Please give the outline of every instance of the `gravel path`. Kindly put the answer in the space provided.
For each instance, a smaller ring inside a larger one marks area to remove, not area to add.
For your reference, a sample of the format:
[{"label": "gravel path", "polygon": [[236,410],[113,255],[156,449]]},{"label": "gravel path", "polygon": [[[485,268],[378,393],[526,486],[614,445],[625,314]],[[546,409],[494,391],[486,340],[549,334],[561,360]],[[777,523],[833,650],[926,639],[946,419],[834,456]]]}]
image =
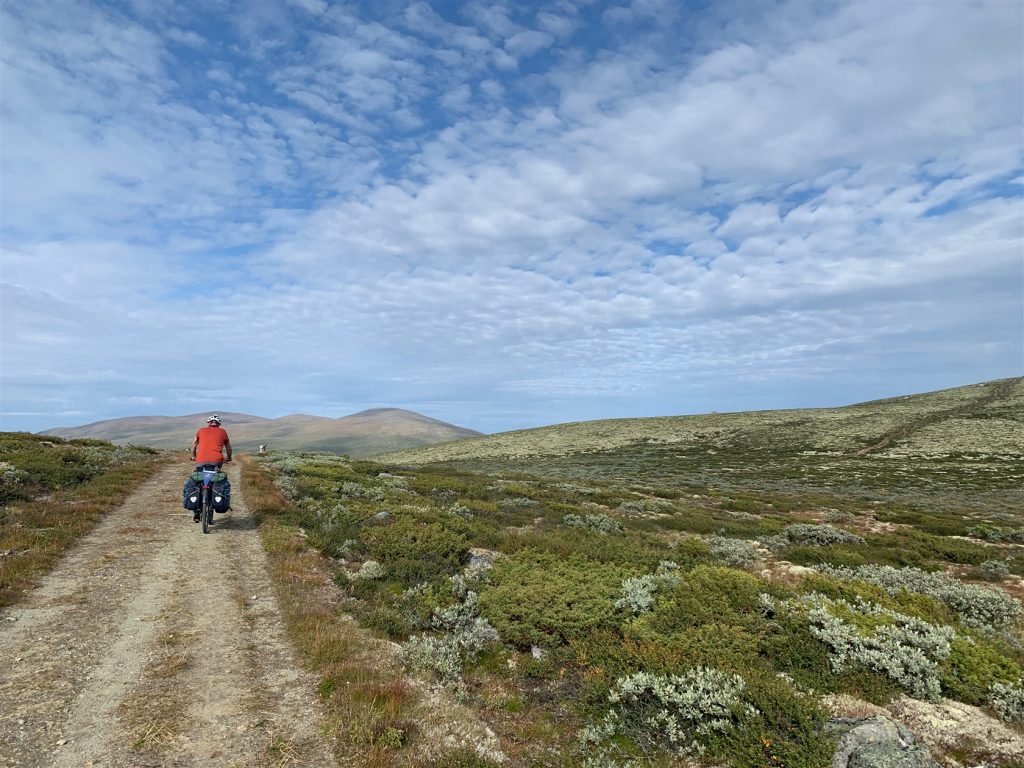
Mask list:
[{"label": "gravel path", "polygon": [[217,518],[210,534],[204,536],[180,505],[181,484],[190,467],[178,464],[159,473],[106,518],[66,556],[23,605],[0,611],[0,766],[114,767],[127,766],[333,766],[330,743],[321,735],[319,706],[314,694],[315,682],[295,664],[268,578],[263,551],[241,494],[238,467],[228,464],[235,510]]}]

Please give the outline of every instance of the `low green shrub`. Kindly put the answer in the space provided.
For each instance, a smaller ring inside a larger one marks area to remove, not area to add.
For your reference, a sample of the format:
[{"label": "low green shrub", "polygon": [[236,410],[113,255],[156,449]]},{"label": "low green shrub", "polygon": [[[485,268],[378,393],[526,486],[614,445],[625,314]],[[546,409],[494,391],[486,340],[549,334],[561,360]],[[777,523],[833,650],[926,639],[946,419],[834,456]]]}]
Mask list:
[{"label": "low green shrub", "polygon": [[764,580],[737,569],[702,565],[681,575],[677,582],[664,590],[653,611],[639,620],[647,624],[654,631],[668,637],[681,629],[715,623],[751,626],[763,623],[759,607],[759,595],[769,588]]},{"label": "low green shrub", "polygon": [[758,628],[724,623],[727,618],[720,622],[711,622],[695,626],[680,628],[668,635],[659,632],[648,622],[637,620],[627,622],[622,628],[624,658],[633,668],[664,673],[676,670],[684,663],[709,665],[729,671],[743,670],[755,664],[763,647],[762,635]]},{"label": "low green shrub", "polygon": [[462,534],[441,523],[426,523],[410,518],[401,518],[389,526],[362,529],[360,538],[372,556],[386,567],[390,577],[407,585],[412,585],[438,577],[455,573],[468,559],[469,542]]},{"label": "low green shrub", "polygon": [[942,688],[945,695],[971,705],[982,706],[988,702],[990,689],[996,683],[1009,684],[1022,677],[1022,671],[1019,665],[984,642],[965,637],[957,637],[952,641],[950,655],[942,666],[941,679]]},{"label": "low green shrub", "polygon": [[129,466],[155,455],[154,449],[118,446],[98,440],[68,441],[52,436],[0,432],[0,505],[19,499],[29,499],[50,491],[71,489],[120,466]]},{"label": "low green shrub", "polygon": [[499,560],[490,571],[491,584],[483,586],[479,597],[480,613],[491,622],[504,640],[520,648],[528,648],[533,645],[548,647],[562,645],[574,638],[584,637],[589,631],[612,621],[616,613],[615,602],[620,593],[622,581],[636,573],[618,565],[596,562],[579,556],[563,557],[534,550],[521,550],[509,557]]},{"label": "low green shrub", "polygon": [[571,528],[559,526],[554,528],[513,529],[502,532],[496,549],[509,554],[524,549],[547,552],[562,557],[570,557],[584,554],[588,560],[620,565],[634,572],[654,571],[662,560],[671,559],[685,569],[709,560],[707,545],[699,539],[690,539],[679,542],[677,546],[670,548],[652,536],[628,531],[622,535],[609,535],[598,533],[587,528]]},{"label": "low green shrub", "polygon": [[727,757],[728,765],[735,768],[762,768],[766,766],[783,766],[787,768],[819,768],[830,764],[835,748],[833,740],[826,734],[825,727],[830,715],[815,697],[799,692],[783,677],[766,670],[754,670],[744,673],[747,682],[746,699],[758,713],[727,734],[720,754]]}]

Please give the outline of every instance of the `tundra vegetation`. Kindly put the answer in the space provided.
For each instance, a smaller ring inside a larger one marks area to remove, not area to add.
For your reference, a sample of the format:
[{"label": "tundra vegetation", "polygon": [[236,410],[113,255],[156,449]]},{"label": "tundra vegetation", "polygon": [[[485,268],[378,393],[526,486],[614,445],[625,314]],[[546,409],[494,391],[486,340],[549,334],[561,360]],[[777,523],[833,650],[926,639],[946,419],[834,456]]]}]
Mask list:
[{"label": "tundra vegetation", "polygon": [[10,604],[76,539],[91,528],[104,512],[123,501],[139,482],[153,472],[159,462],[158,453],[152,449],[120,446],[92,439],[65,440],[61,438],[3,431],[0,435],[0,606]]},{"label": "tundra vegetation", "polygon": [[[263,509],[264,523],[334,581],[336,598],[316,622],[321,635],[337,615],[352,615],[364,629],[396,643],[407,675],[426,681],[471,709],[498,737],[505,755],[453,752],[434,764],[456,766],[707,766],[819,768],[831,761],[830,707],[837,698],[885,708],[901,696],[932,703],[951,699],[1018,730],[1024,714],[1024,639],[1020,601],[1024,552],[1012,533],[1023,529],[1021,481],[1024,475],[1024,389],[1018,379],[843,409],[587,423],[481,438],[359,461],[328,454],[276,453],[254,459],[248,482],[276,500]],[[378,765],[407,765],[426,733],[411,715],[408,689],[401,705],[362,715]],[[986,743],[965,742],[938,758],[947,765],[990,764]],[[310,653],[308,662],[322,674],[325,702],[351,707],[329,662]]]}]

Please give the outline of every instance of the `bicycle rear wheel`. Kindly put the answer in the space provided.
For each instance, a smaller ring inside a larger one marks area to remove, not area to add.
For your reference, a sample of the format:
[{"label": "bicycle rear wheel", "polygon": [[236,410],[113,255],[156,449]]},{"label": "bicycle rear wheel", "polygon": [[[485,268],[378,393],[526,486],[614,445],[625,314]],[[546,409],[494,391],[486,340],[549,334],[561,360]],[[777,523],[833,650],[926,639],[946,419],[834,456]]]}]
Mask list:
[{"label": "bicycle rear wheel", "polygon": [[205,534],[209,533],[210,524],[213,516],[213,510],[210,496],[212,491],[208,488],[204,490],[201,515],[202,531]]}]

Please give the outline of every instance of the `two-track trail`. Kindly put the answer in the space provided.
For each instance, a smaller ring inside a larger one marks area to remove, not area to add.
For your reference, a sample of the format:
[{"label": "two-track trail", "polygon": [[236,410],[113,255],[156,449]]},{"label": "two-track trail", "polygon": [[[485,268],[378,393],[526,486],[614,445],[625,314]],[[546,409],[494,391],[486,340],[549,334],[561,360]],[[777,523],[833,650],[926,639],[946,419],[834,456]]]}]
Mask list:
[{"label": "two-track trail", "polygon": [[0,611],[0,766],[116,767],[125,766],[334,766],[330,742],[323,735],[314,681],[296,665],[270,584],[254,521],[244,505],[237,466],[228,464],[234,511],[216,517],[215,527],[205,536],[180,505],[181,485],[189,467],[182,465],[167,468],[136,490],[69,553],[20,606]]}]

